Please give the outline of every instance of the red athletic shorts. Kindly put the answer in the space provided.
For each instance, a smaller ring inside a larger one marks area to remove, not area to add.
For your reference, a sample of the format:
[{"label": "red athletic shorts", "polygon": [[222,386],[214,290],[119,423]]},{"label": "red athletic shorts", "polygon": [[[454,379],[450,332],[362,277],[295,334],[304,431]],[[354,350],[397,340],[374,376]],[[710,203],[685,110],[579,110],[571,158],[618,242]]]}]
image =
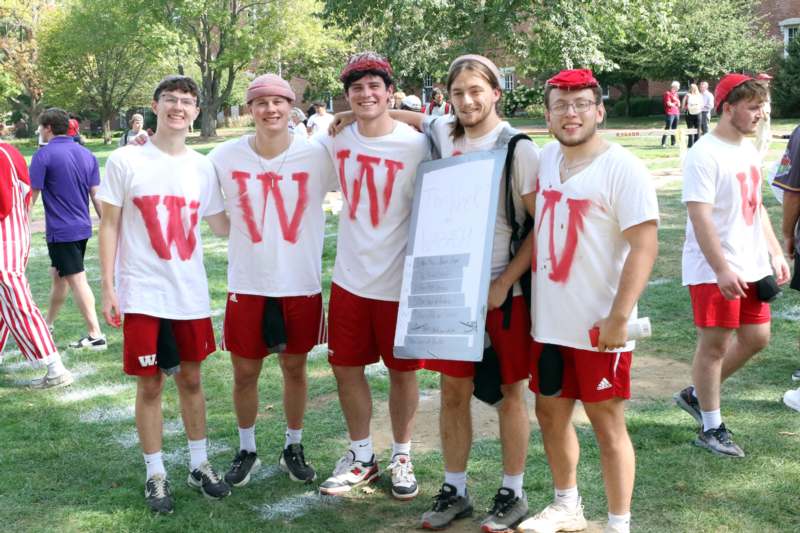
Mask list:
[{"label": "red athletic shorts", "polygon": [[721,293],[717,284],[708,283],[689,286],[690,295],[693,309],[695,325],[699,327],[717,327],[733,329],[737,329],[743,324],[761,324],[770,322],[771,316],[769,304],[758,299],[755,283],[749,283],[745,297],[732,300],[727,300]]},{"label": "red athletic shorts", "polygon": [[[576,399],[589,403],[605,401],[614,398],[630,399],[630,371],[632,360],[632,352],[598,352],[562,346],[558,346],[564,364],[562,386],[560,397]],[[544,344],[532,340],[533,354],[530,368],[531,376],[529,387],[534,393],[538,393],[538,362]]]},{"label": "red athletic shorts", "polygon": [[[258,295],[249,295],[237,293],[228,293],[223,331],[222,349],[244,358],[253,359],[260,359],[268,355],[268,348],[262,338],[262,321],[266,297]],[[306,296],[280,297],[287,338],[287,344],[284,353],[291,354],[305,354],[315,346],[325,342],[325,324],[322,298],[321,294]]]},{"label": "red athletic shorts", "polygon": [[[123,368],[125,373],[130,375],[147,376],[155,375],[159,371],[155,357],[160,322],[159,318],[141,314],[125,313],[123,324]],[[211,318],[202,318],[190,320],[172,320],[173,333],[178,347],[180,361],[192,361],[199,362],[205,360],[207,356],[216,350],[216,347]]]},{"label": "red athletic shorts", "polygon": [[[501,380],[502,384],[511,384],[529,378],[532,339],[530,335],[531,324],[529,310],[523,296],[517,296],[512,299],[512,308],[511,321],[509,329],[503,329],[503,310],[498,308],[488,311],[486,319],[486,328],[493,346],[497,353],[500,366]],[[475,372],[475,363],[469,362],[438,359],[428,359],[424,361],[424,369],[435,371],[451,377],[462,378],[473,377]]]},{"label": "red athletic shorts", "polygon": [[393,355],[394,340],[399,302],[363,298],[352,293],[332,283],[329,310],[329,361],[331,365],[348,366],[361,366],[377,362],[382,358],[386,368],[401,371],[414,371],[422,368],[422,361],[413,359],[396,359]]}]

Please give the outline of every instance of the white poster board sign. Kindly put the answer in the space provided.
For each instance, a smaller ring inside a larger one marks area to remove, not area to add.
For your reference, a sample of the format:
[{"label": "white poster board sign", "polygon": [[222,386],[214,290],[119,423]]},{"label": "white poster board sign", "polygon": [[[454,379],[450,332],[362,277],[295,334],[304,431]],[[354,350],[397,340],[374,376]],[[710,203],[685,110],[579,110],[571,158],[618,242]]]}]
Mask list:
[{"label": "white poster board sign", "polygon": [[469,154],[423,163],[418,169],[394,345],[394,355],[399,358],[414,359],[444,359],[466,361],[480,361],[483,355],[486,312],[491,269],[491,256],[501,177],[506,151],[496,150]]}]

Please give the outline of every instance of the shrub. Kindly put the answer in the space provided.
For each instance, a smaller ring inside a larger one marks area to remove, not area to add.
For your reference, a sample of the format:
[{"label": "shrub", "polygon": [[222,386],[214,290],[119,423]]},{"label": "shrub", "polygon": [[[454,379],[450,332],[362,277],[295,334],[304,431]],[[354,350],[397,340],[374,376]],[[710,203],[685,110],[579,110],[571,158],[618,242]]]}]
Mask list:
[{"label": "shrub", "polygon": [[510,117],[519,114],[525,114],[529,115],[534,114],[541,113],[543,104],[543,94],[542,90],[520,84],[513,90],[504,92],[502,102],[502,108],[504,115]]},{"label": "shrub", "polygon": [[795,117],[800,115],[800,39],[795,38],[790,41],[788,48],[788,56],[781,61],[773,83],[772,92],[772,99],[773,105],[779,115],[783,117]]}]

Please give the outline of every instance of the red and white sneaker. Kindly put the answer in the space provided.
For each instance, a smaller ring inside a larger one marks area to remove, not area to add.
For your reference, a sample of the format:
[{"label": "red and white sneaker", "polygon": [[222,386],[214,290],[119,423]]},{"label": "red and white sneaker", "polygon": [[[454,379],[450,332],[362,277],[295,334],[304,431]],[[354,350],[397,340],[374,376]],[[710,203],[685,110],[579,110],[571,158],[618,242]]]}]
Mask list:
[{"label": "red and white sneaker", "polygon": [[348,450],[346,454],[338,461],[331,476],[320,485],[320,493],[327,495],[340,495],[348,492],[355,488],[369,483],[377,479],[380,474],[379,467],[374,455],[372,457],[370,462],[363,462],[355,460],[355,455],[352,450]]}]

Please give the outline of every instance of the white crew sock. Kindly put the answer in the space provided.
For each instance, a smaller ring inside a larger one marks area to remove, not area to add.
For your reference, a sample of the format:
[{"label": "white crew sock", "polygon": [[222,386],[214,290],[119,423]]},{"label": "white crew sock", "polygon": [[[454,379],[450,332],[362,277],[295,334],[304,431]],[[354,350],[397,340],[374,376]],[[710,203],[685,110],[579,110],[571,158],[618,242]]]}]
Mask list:
[{"label": "white crew sock", "polygon": [[372,441],[370,435],[366,438],[361,440],[351,440],[350,450],[355,454],[355,460],[363,463],[367,463],[371,462],[374,455]]},{"label": "white crew sock", "polygon": [[627,513],[623,515],[616,515],[608,512],[608,525],[617,528],[614,530],[622,533],[626,533],[630,531],[630,524],[631,514]]},{"label": "white crew sock", "polygon": [[146,468],[146,479],[149,479],[158,473],[166,478],[166,473],[163,461],[162,451],[160,450],[151,454],[143,454],[143,456]]},{"label": "white crew sock", "polygon": [[554,500],[556,504],[572,509],[576,508],[580,502],[580,498],[577,486],[565,489],[555,489],[555,496]]},{"label": "white crew sock", "polygon": [[47,365],[47,376],[51,378],[58,376],[67,371],[66,370],[61,359],[60,354],[57,353],[52,356],[51,361]]},{"label": "white crew sock", "polygon": [[458,496],[466,496],[466,487],[467,475],[466,471],[462,472],[449,472],[445,471],[445,478],[444,482],[453,486],[456,488]]},{"label": "white crew sock", "polygon": [[713,411],[702,411],[701,409],[701,414],[703,422],[703,431],[707,431],[711,429],[719,428],[722,423],[721,415],[721,411],[722,410],[718,409]]},{"label": "white crew sock", "polygon": [[188,444],[190,455],[190,471],[193,471],[199,467],[202,463],[207,461],[207,438],[196,440],[188,440]]},{"label": "white crew sock", "polygon": [[285,443],[284,448],[286,448],[291,444],[300,444],[302,439],[302,428],[298,429],[292,429],[287,426],[285,434]]},{"label": "white crew sock", "polygon": [[410,456],[411,445],[411,441],[404,443],[393,442],[392,447],[392,458],[399,454]]},{"label": "white crew sock", "polygon": [[251,452],[256,452],[255,429],[255,425],[247,428],[238,427],[240,442],[240,450]]},{"label": "white crew sock", "polygon": [[510,489],[514,491],[515,496],[521,497],[522,493],[524,476],[524,472],[517,475],[510,475],[505,473],[503,474],[502,487]]}]

